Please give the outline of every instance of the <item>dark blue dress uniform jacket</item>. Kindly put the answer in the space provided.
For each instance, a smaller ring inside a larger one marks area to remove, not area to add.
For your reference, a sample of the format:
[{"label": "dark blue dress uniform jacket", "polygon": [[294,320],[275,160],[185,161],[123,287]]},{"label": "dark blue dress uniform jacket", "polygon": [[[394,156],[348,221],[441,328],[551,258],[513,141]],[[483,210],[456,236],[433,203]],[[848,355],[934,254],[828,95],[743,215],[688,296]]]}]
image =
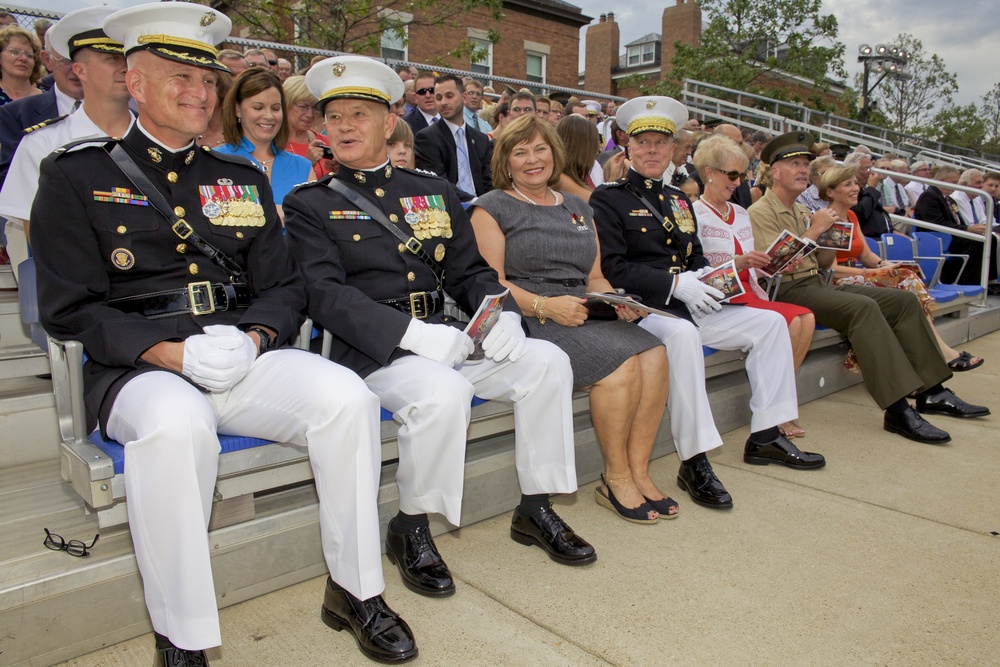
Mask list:
[{"label": "dark blue dress uniform jacket", "polygon": [[[407,353],[397,347],[410,322],[411,315],[376,301],[407,297],[409,293],[436,290],[437,284],[431,269],[382,226],[359,211],[355,205],[326,185],[333,176],[300,186],[286,196],[283,206],[290,247],[304,275],[308,296],[308,312],[315,322],[335,336],[331,359],[364,376]],[[336,177],[363,195],[371,207],[379,209],[407,235],[413,231],[405,219],[404,198],[439,195],[450,217],[451,239],[441,236],[420,240],[426,253],[440,258],[445,274],[444,288],[462,310],[471,316],[485,296],[503,292],[496,273],[480,255],[473,229],[453,187],[441,177],[387,165],[376,171],[365,171],[362,184],[354,171],[342,165]],[[430,323],[442,323],[442,313],[424,320]],[[517,311],[515,300],[508,299],[504,309]]]},{"label": "dark blue dress uniform jacket", "polygon": [[[120,144],[178,215],[206,240],[242,264],[254,298],[250,308],[195,316],[190,313],[149,320],[140,313],[127,313],[108,305],[110,299],[184,288],[191,282],[229,283],[230,276],[212,260],[174,234],[167,219],[150,205],[141,205],[137,190],[108,154],[111,145],[90,144],[62,153],[57,151],[42,162],[39,189],[31,212],[31,241],[37,266],[40,315],[46,331],[55,338],[81,340],[89,356],[84,375],[89,426],[99,417],[103,427],[120,386],[139,373],[160,369],[139,359],[145,351],[160,341],[181,341],[213,323],[245,327],[256,323],[277,331],[279,344],[291,338],[302,321],[305,299],[302,282],[288,252],[266,176],[243,159],[192,147],[173,154],[149,139],[136,124]],[[266,221],[263,226],[223,226],[211,223],[203,213],[199,186],[223,185],[256,186]],[[134,203],[104,201],[115,188],[124,188],[115,199]]]},{"label": "dark blue dress uniform jacket", "polygon": [[[684,303],[676,298],[667,303],[675,276],[670,272],[696,270],[709,266],[697,234],[697,223],[690,200],[678,189],[655,180],[647,179],[630,169],[625,178],[599,186],[590,197],[600,243],[603,274],[614,287],[639,296],[644,303],[690,320],[690,314]],[[671,227],[669,231],[654,218],[636,193],[662,214]]]}]

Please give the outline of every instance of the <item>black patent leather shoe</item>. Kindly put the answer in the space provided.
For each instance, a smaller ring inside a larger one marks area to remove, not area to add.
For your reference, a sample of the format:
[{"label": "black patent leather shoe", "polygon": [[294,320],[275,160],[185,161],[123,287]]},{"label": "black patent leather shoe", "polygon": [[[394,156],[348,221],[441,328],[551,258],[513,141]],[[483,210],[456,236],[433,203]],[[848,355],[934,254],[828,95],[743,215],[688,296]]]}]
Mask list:
[{"label": "black patent leather shoe", "polygon": [[449,570],[436,548],[427,526],[415,528],[402,535],[393,532],[390,525],[386,540],[386,554],[391,562],[397,566],[405,586],[416,593],[432,597],[443,597],[452,595],[455,591],[455,586]]},{"label": "black patent leather shoe", "polygon": [[167,637],[158,633],[154,633],[156,643],[157,659],[156,663],[157,667],[208,667],[209,663],[203,650],[192,651],[182,649],[173,645]]},{"label": "black patent leather shoe", "polygon": [[753,465],[766,465],[774,463],[795,469],[817,469],[825,466],[825,458],[819,454],[801,451],[789,440],[783,434],[773,441],[762,445],[748,440],[745,445],[744,456],[744,462]]},{"label": "black patent leather shoe", "polygon": [[969,404],[957,396],[950,390],[945,388],[941,391],[930,395],[923,393],[919,394],[916,401],[916,408],[918,412],[928,414],[940,414],[963,418],[979,417],[989,415],[990,411],[987,407]]},{"label": "black patent leather shoe", "polygon": [[726,490],[715,474],[707,458],[701,458],[692,462],[682,461],[678,472],[677,481],[679,487],[688,492],[694,502],[703,506],[715,509],[730,509],[733,505],[732,497]]},{"label": "black patent leather shoe", "polygon": [[321,616],[324,623],[336,631],[347,629],[352,631],[362,653],[370,659],[387,664],[395,664],[409,661],[418,656],[418,650],[410,628],[384,601],[380,595],[364,600],[359,600],[328,578]]},{"label": "black patent leather shoe", "polygon": [[597,560],[596,552],[590,544],[576,534],[549,505],[526,517],[521,516],[515,508],[510,529],[510,537],[518,543],[530,546],[535,544],[546,551],[550,558],[559,563],[573,566],[590,564]]},{"label": "black patent leather shoe", "polygon": [[897,415],[886,411],[884,415],[884,430],[898,434],[915,441],[930,444],[943,444],[951,441],[950,434],[934,426],[922,418],[914,408],[907,406],[905,411]]}]

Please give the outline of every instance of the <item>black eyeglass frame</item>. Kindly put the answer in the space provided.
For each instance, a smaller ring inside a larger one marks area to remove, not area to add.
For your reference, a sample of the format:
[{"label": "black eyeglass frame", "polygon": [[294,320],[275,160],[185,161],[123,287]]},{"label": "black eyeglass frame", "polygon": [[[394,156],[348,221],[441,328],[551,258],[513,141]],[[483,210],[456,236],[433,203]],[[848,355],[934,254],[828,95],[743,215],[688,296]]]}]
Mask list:
[{"label": "black eyeglass frame", "polygon": [[62,536],[52,533],[46,528],[44,528],[46,535],[43,545],[50,550],[61,551],[65,551],[70,555],[76,557],[85,557],[90,555],[90,551],[99,539],[99,532],[89,546],[80,540],[72,540],[66,541]]},{"label": "black eyeglass frame", "polygon": [[415,95],[422,95],[431,94],[435,93],[433,85],[432,87],[427,87],[414,90]]}]

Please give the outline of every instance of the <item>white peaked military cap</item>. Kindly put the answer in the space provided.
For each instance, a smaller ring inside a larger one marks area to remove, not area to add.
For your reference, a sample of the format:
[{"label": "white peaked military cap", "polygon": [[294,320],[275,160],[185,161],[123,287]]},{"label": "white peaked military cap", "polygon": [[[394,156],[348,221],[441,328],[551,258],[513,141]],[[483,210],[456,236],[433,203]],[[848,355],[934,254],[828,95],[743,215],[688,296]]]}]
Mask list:
[{"label": "white peaked military cap", "polygon": [[222,43],[229,36],[232,26],[231,20],[224,14],[207,6],[184,2],[159,2],[118,10],[104,20],[104,30],[110,38],[123,42],[125,55],[141,50],[147,50],[163,58],[199,67],[228,71],[228,67],[219,61],[216,45]]},{"label": "white peaked military cap", "polygon": [[101,52],[123,54],[122,42],[111,39],[103,30],[103,22],[106,17],[115,12],[117,7],[104,7],[90,7],[73,11],[67,14],[52,26],[48,33],[49,42],[54,51],[63,58],[71,59],[75,53],[84,48],[90,48]]},{"label": "white peaked military cap", "polygon": [[391,68],[379,61],[363,56],[348,55],[328,58],[313,65],[306,74],[305,82],[312,95],[317,98],[321,111],[326,102],[335,99],[358,99],[379,102],[388,106],[401,98],[404,93],[404,84],[396,72]]},{"label": "white peaked military cap", "polygon": [[588,116],[594,115],[598,115],[601,111],[601,105],[599,102],[592,100],[583,100],[581,104],[585,105],[588,111]]},{"label": "white peaked military cap", "polygon": [[685,106],[673,98],[662,96],[642,96],[630,100],[618,107],[616,118],[619,127],[630,136],[649,131],[658,132],[672,136],[685,125],[688,119],[688,112]]}]

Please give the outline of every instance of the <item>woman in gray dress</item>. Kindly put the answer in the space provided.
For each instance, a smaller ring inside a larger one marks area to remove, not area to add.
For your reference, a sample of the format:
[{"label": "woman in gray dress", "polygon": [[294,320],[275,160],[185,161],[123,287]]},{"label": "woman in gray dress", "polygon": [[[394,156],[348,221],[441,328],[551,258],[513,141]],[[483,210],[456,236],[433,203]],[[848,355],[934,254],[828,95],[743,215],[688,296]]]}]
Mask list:
[{"label": "woman in gray dress", "polygon": [[551,125],[531,115],[514,120],[496,140],[492,163],[494,190],[477,199],[471,218],[482,256],[495,268],[523,312],[531,335],[555,343],[571,357],[575,388],[590,387],[591,415],[605,462],[603,483],[596,491],[597,502],[627,520],[644,524],[677,517],[677,504],[658,489],[648,474],[649,457],[664,408],[668,387],[666,353],[659,339],[631,323],[641,314],[628,308],[606,309],[609,319],[596,320],[597,308],[584,297],[586,292],[613,292],[612,287],[601,273],[598,244],[591,209],[581,198],[556,192],[551,187],[558,182],[563,160],[561,142]]}]

